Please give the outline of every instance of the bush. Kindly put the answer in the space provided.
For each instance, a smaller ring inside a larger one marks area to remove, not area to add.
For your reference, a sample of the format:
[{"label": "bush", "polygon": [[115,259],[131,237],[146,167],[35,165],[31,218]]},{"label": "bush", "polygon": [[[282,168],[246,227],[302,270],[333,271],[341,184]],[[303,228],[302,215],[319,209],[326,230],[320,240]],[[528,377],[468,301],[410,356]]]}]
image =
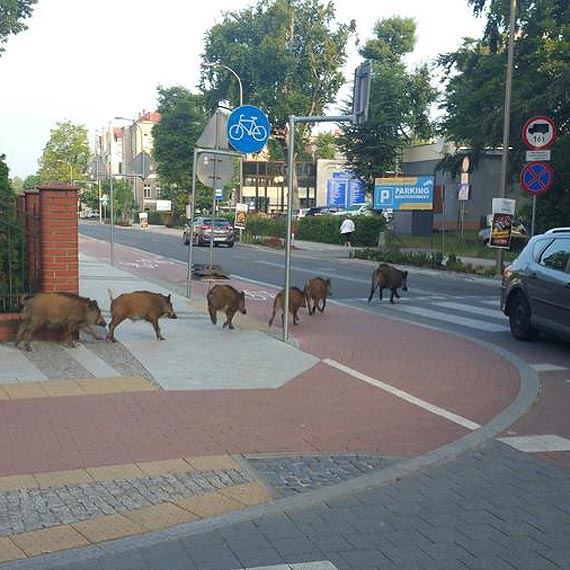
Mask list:
[{"label": "bush", "polygon": [[435,269],[445,270],[447,269],[458,272],[475,274],[483,276],[493,276],[495,273],[495,269],[491,267],[473,267],[472,264],[464,263],[453,254],[445,256],[440,252],[431,253],[417,252],[413,252],[405,253],[395,249],[378,249],[366,249],[354,252],[356,258],[372,260],[388,263],[410,265]]},{"label": "bush", "polygon": [[[342,244],[343,241],[339,230],[343,220],[343,216],[330,216],[307,216],[295,222],[295,238],[302,240],[313,241],[325,243],[338,244]],[[373,247],[377,245],[380,232],[384,230],[384,219],[380,216],[353,216],[356,228],[351,241],[353,246],[358,247]]]},{"label": "bush", "polygon": [[270,218],[264,216],[254,215],[248,215],[246,223],[246,236],[251,239],[257,236],[265,236],[285,238],[286,234],[286,217]]}]

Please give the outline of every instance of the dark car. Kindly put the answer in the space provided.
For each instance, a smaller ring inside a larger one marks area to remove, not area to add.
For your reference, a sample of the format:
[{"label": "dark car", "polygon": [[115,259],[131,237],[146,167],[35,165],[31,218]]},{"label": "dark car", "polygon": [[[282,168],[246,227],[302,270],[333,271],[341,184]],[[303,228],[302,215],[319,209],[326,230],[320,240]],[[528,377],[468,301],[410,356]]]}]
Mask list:
[{"label": "dark car", "polygon": [[224,244],[229,247],[233,247],[235,240],[235,233],[233,225],[226,218],[197,217],[194,221],[192,228],[187,223],[183,233],[183,243],[188,246],[192,235],[193,244],[198,246],[210,244],[212,238],[215,245]]},{"label": "dark car", "polygon": [[570,228],[555,228],[532,238],[512,264],[505,269],[501,284],[501,309],[508,318],[512,335],[518,340],[530,340],[536,337],[540,331],[551,332],[570,338]]},{"label": "dark car", "polygon": [[334,214],[337,210],[337,208],[321,206],[319,207],[312,207],[306,212],[305,216],[321,216],[325,215]]}]

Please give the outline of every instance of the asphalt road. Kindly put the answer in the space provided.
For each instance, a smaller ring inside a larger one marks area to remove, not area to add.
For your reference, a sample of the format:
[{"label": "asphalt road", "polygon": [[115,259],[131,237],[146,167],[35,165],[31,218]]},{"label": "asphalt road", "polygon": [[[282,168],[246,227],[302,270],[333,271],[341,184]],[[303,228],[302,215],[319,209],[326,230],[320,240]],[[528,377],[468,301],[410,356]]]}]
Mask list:
[{"label": "asphalt road", "polygon": [[[558,339],[544,338],[531,343],[522,343],[513,339],[510,334],[507,320],[499,309],[499,280],[481,277],[409,267],[408,292],[401,292],[401,298],[393,305],[389,303],[389,291],[381,302],[376,295],[371,303],[367,302],[372,272],[377,263],[349,259],[347,249],[335,248],[320,250],[296,250],[292,252],[291,284],[301,288],[307,279],[317,275],[331,278],[333,295],[331,300],[392,317],[458,333],[470,337],[490,342],[525,359],[553,362],[563,365],[570,364],[567,342]],[[246,246],[238,243],[234,248],[216,247],[213,252],[213,262],[235,277],[282,288],[284,281],[285,251]],[[189,247],[182,244],[182,231],[163,232],[115,227],[114,242],[187,263]],[[80,233],[107,241],[110,239],[110,228],[90,221],[80,223]],[[210,247],[194,247],[193,262],[199,264],[210,263]]]}]

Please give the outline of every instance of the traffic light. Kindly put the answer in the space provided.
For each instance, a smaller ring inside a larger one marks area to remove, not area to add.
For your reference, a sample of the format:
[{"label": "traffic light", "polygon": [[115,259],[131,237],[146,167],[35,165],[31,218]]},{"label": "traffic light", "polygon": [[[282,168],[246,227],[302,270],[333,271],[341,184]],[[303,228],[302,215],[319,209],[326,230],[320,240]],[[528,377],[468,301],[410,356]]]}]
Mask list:
[{"label": "traffic light", "polygon": [[355,69],[355,73],[353,97],[353,124],[360,125],[367,123],[369,104],[372,67],[370,62],[366,62]]}]

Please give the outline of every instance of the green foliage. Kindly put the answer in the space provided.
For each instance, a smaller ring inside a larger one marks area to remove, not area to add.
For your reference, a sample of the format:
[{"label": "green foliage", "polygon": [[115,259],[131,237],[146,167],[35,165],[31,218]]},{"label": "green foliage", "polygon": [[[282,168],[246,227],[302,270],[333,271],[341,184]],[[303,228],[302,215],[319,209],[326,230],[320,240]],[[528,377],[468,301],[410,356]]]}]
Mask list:
[{"label": "green foliage", "polygon": [[315,159],[334,159],[338,152],[337,142],[337,138],[335,134],[331,132],[318,134],[313,144],[314,148],[314,153]]},{"label": "green foliage", "polygon": [[23,185],[24,190],[28,189],[32,189],[36,187],[40,184],[40,180],[38,175],[28,175],[24,180]]},{"label": "green foliage", "polygon": [[63,121],[56,124],[56,128],[51,130],[49,139],[39,160],[39,180],[41,184],[60,183],[71,184],[72,180],[83,178],[89,163],[90,153],[86,126],[76,125],[69,121]]},{"label": "green foliage", "polygon": [[[536,115],[552,116],[557,125],[559,134],[553,147],[551,163],[556,175],[553,189],[537,198],[537,225],[539,229],[568,224],[568,210],[570,187],[570,115],[570,75],[567,71],[570,65],[570,2],[566,0],[527,0],[518,4],[511,104],[509,174],[509,187],[517,183],[520,171],[526,160],[521,133],[525,121]],[[483,38],[479,40],[466,40],[458,51],[440,56],[439,63],[448,74],[443,105],[446,111],[441,127],[448,137],[470,148],[475,157],[484,149],[502,147],[502,138],[509,13],[510,3],[506,0],[468,0],[476,14],[486,13],[487,24]]]},{"label": "green foliage", "polygon": [[402,252],[396,249],[378,249],[365,249],[355,251],[355,257],[361,259],[373,260],[384,263],[410,265],[420,267],[424,267],[432,269],[449,270],[464,273],[470,273],[485,276],[493,276],[496,271],[494,267],[475,267],[471,264],[463,262],[453,254],[445,256],[440,252],[427,253],[423,252]]},{"label": "green foliage", "polygon": [[415,22],[408,18],[392,18],[379,21],[375,27],[376,38],[368,41],[360,52],[362,56],[370,60],[372,67],[371,89],[368,122],[363,125],[348,125],[343,128],[343,134],[339,140],[339,146],[345,155],[350,169],[365,181],[368,192],[373,190],[374,178],[396,169],[404,147],[414,141],[428,139],[433,131],[429,118],[429,109],[436,97],[436,90],[430,86],[430,69],[424,65],[411,72],[406,71],[404,56],[412,51],[415,44]]},{"label": "green foliage", "polygon": [[[343,216],[306,216],[295,222],[295,235],[297,239],[311,241],[335,244],[342,244],[343,241],[339,230],[343,220]],[[359,247],[366,247],[375,246],[378,242],[379,233],[384,229],[384,219],[380,216],[354,216],[355,230],[351,241],[354,246]]]},{"label": "green foliage", "polygon": [[28,28],[24,23],[25,19],[31,16],[33,9],[32,7],[38,0],[0,0],[0,56],[4,49],[3,44],[7,43],[8,36],[17,34]]},{"label": "green foliage", "polygon": [[[204,91],[208,107],[213,110],[220,100],[228,99],[235,108],[239,103],[239,86],[237,80],[224,66],[228,66],[236,72],[242,81],[244,103],[258,106],[264,109],[274,130],[283,132],[290,114],[302,116],[323,114],[325,107],[334,101],[338,91],[344,82],[341,70],[346,60],[346,46],[355,29],[354,22],[347,24],[336,24],[333,2],[324,3],[319,0],[258,0],[256,5],[240,10],[228,12],[221,23],[215,25],[206,33],[204,60],[219,66],[204,68],[201,87]],[[297,152],[306,146],[309,126],[299,125]],[[281,147],[286,141],[279,139]]]},{"label": "green foliage", "polygon": [[247,217],[246,228],[246,236],[254,237],[255,236],[273,236],[283,238],[286,236],[286,217],[273,218],[269,218],[262,216],[250,215]]},{"label": "green foliage", "polygon": [[[193,161],[193,153],[196,142],[207,124],[209,118],[204,105],[203,95],[194,94],[180,86],[169,88],[158,86],[158,111],[161,115],[161,121],[153,126],[153,155],[158,165],[157,171],[161,181],[162,193],[161,197],[172,201],[174,213],[178,215],[182,214],[188,201],[188,196],[191,188]],[[196,203],[198,208],[205,208],[206,196],[210,196],[210,191],[196,181],[197,190]]]}]

